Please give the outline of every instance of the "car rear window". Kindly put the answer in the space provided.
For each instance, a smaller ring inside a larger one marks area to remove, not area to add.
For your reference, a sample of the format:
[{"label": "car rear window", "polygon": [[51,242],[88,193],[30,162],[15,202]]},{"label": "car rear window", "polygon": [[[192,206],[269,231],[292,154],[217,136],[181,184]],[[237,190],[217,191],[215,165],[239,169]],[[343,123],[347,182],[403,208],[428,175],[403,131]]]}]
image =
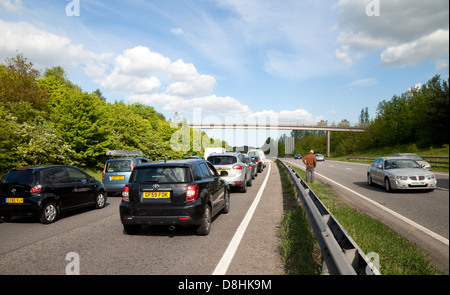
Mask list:
[{"label": "car rear window", "polygon": [[191,176],[190,169],[186,167],[160,167],[157,166],[153,167],[147,167],[139,169],[135,169],[131,177],[130,182],[135,183],[186,183],[192,181]]},{"label": "car rear window", "polygon": [[230,165],[236,163],[237,163],[237,158],[234,156],[210,156],[212,157],[208,157],[208,161],[214,165]]},{"label": "car rear window", "polygon": [[132,170],[132,164],[130,160],[116,160],[112,161],[109,161],[107,162],[105,171],[106,173],[119,172],[131,172]]},{"label": "car rear window", "polygon": [[31,186],[34,182],[34,175],[33,170],[19,169],[21,170],[12,170],[4,176],[1,182],[5,184],[9,184],[26,185]]}]

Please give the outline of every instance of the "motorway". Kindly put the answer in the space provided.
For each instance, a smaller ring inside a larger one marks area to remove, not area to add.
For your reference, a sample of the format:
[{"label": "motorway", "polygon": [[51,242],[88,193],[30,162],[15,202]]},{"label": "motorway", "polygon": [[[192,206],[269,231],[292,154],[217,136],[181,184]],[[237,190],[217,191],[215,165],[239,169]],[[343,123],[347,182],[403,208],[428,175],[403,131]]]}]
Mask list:
[{"label": "motorway", "polygon": [[[449,269],[449,174],[435,172],[439,188],[432,192],[412,191],[392,192],[386,192],[382,186],[368,186],[366,174],[369,164],[364,164],[334,161],[327,161],[319,162],[315,171],[316,179],[330,187],[342,199],[349,203],[360,211],[364,212],[381,221],[409,240],[415,243],[427,253],[435,266],[442,271],[448,274]],[[298,167],[304,169],[303,163],[299,160],[291,159],[284,159],[284,161]]]},{"label": "motorway", "polygon": [[[278,252],[279,242],[278,233],[283,211],[281,184],[277,167],[272,161],[261,174],[253,180],[253,185],[247,189],[247,193],[231,192],[231,208],[228,214],[219,215],[213,220],[211,232],[208,236],[197,236],[194,230],[187,228],[178,228],[172,231],[165,227],[144,227],[141,234],[132,236],[125,234],[119,216],[120,195],[109,197],[105,208],[98,210],[84,210],[64,215],[53,224],[44,225],[32,218],[13,218],[10,222],[0,223],[0,274],[38,274],[65,275],[67,267],[69,274],[77,269],[73,266],[76,260],[70,253],[75,253],[79,259],[79,274],[84,275],[110,275],[129,274],[148,275],[152,274],[169,275],[208,275],[212,274],[243,275],[274,275],[283,274],[284,269]],[[235,235],[238,229],[243,236]],[[262,188],[266,179],[266,186]]]},{"label": "motorway", "polygon": [[[181,228],[171,231],[166,227],[146,227],[141,234],[133,236],[125,234],[119,218],[120,195],[109,197],[106,208],[98,210],[84,210],[64,215],[53,224],[44,225],[32,218],[13,218],[10,222],[0,223],[0,274],[49,274],[64,275],[71,260],[66,260],[66,255],[73,252],[79,256],[79,273],[83,275],[99,274],[104,275],[132,274],[193,275],[225,274],[230,275],[274,275],[283,274],[284,270],[279,254],[279,242],[278,233],[283,211],[283,204],[278,167],[272,162],[253,182],[253,186],[248,188],[247,193],[232,192],[231,197],[231,208],[228,214],[218,216],[213,220],[211,233],[207,236],[197,236],[191,228]],[[428,253],[434,265],[448,274],[449,262],[449,175],[442,173],[436,173],[439,189],[429,193],[417,192],[386,193],[382,187],[366,185],[366,164],[326,161],[318,163],[315,174],[317,179],[329,186],[340,197],[362,211],[378,219],[420,247]],[[304,168],[300,160],[284,159],[289,162]]]}]

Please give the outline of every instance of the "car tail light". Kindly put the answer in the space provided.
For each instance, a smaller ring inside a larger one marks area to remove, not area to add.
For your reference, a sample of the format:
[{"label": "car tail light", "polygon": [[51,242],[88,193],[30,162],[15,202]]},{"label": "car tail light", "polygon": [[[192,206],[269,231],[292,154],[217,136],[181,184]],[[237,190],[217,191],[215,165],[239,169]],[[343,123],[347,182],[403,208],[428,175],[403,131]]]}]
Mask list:
[{"label": "car tail light", "polygon": [[30,189],[31,194],[32,193],[39,193],[44,189],[43,186],[39,185],[37,185],[35,186]]},{"label": "car tail light", "polygon": [[242,170],[242,166],[239,164],[235,164],[237,165],[233,165],[232,168],[236,170]]},{"label": "car tail light", "polygon": [[187,186],[186,195],[186,202],[190,202],[195,201],[198,197],[199,188],[198,185],[189,185]]},{"label": "car tail light", "polygon": [[125,202],[129,202],[129,188],[128,186],[124,186],[122,192],[122,201]]},{"label": "car tail light", "polygon": [[102,179],[104,179],[104,176],[106,168],[106,163],[102,172]]}]

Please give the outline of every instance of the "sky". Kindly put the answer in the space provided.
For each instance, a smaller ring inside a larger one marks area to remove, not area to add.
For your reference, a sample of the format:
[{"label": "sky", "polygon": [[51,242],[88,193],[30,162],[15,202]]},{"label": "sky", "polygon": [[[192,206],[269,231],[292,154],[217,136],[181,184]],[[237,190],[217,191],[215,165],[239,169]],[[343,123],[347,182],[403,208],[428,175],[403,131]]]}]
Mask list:
[{"label": "sky", "polygon": [[[99,88],[109,102],[120,101],[150,105],[170,119],[177,113],[191,121],[228,123],[239,122],[255,123],[278,122],[313,125],[322,120],[335,125],[345,119],[355,125],[363,108],[368,108],[370,118],[375,118],[378,102],[400,95],[412,87],[422,85],[438,73],[446,81],[449,77],[449,0],[172,0],[69,0],[0,0],[0,61],[21,53],[41,71],[56,66],[64,67],[68,79],[90,93]],[[230,138],[222,138],[234,144],[260,145],[268,134],[237,132]],[[207,131],[213,138],[228,137],[223,131]]]}]

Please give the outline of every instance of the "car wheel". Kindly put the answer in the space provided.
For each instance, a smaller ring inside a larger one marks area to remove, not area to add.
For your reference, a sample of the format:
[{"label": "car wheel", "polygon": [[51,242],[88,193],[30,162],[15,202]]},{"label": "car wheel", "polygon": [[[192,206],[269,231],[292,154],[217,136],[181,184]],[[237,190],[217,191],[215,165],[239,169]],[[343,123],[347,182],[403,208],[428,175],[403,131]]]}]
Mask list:
[{"label": "car wheel", "polygon": [[373,182],[370,174],[367,174],[367,177],[368,185],[372,186],[373,184]]},{"label": "car wheel", "polygon": [[57,207],[53,202],[50,202],[46,204],[45,205],[43,208],[40,220],[41,223],[45,224],[49,224],[55,221],[57,217],[58,214]]},{"label": "car wheel", "polygon": [[228,189],[225,189],[224,195],[224,199],[225,205],[222,211],[222,213],[226,214],[229,213],[230,205],[230,193]]},{"label": "car wheel", "polygon": [[387,192],[391,192],[392,190],[392,186],[391,188],[390,182],[388,178],[385,178],[385,189]]},{"label": "car wheel", "polygon": [[101,192],[97,194],[96,200],[96,204],[95,208],[98,209],[100,209],[104,207],[106,203],[106,194]]},{"label": "car wheel", "polygon": [[210,233],[211,225],[211,209],[209,205],[208,204],[205,208],[205,210],[201,225],[197,228],[197,231],[196,231],[198,235],[207,235]]},{"label": "car wheel", "polygon": [[132,235],[138,234],[141,230],[141,225],[124,225],[123,224],[124,230],[127,234]]}]

